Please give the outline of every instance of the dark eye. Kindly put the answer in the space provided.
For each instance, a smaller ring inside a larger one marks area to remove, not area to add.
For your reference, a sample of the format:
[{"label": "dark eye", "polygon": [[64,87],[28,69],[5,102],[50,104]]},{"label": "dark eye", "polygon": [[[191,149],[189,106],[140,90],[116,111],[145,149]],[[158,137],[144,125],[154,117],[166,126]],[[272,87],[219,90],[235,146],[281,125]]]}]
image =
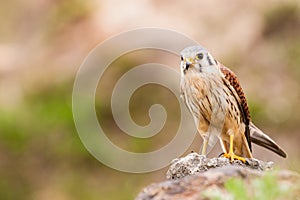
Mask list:
[{"label": "dark eye", "polygon": [[181,57],[181,61],[183,61],[184,60],[182,55]]},{"label": "dark eye", "polygon": [[198,53],[196,56],[197,59],[202,60],[203,58],[203,53]]}]

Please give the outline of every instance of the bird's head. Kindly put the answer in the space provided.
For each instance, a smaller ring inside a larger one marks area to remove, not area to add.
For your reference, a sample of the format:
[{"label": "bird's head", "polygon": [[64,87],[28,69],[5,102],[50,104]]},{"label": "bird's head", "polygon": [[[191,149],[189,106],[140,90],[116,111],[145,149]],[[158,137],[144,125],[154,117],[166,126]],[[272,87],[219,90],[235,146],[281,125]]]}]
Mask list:
[{"label": "bird's head", "polygon": [[192,46],[184,49],[181,53],[181,72],[182,76],[183,76],[189,73],[198,73],[211,74],[218,73],[217,61],[216,61],[206,49],[200,46]]}]

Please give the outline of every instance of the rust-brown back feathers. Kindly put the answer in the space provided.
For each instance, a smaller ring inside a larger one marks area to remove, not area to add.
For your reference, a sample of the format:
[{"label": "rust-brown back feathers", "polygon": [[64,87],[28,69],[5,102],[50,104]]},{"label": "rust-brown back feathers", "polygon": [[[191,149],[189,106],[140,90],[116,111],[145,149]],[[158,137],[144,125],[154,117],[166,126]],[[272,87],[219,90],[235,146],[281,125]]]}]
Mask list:
[{"label": "rust-brown back feathers", "polygon": [[[220,63],[217,64],[220,66],[220,70],[224,76],[224,77],[226,81],[225,82],[227,86],[230,90],[235,89],[232,92],[236,99],[238,103],[240,111],[241,111],[242,115],[242,119],[245,124],[245,134],[248,144],[250,150],[252,151],[250,133],[249,126],[251,119],[250,113],[245,95],[241,86],[235,73]],[[238,95],[234,95],[235,93]]]}]

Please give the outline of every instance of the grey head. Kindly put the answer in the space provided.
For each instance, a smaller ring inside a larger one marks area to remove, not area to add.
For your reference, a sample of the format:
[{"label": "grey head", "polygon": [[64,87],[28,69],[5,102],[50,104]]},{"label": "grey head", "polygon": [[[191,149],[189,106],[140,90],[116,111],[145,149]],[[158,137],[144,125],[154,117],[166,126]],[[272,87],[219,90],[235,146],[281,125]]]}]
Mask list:
[{"label": "grey head", "polygon": [[191,46],[186,48],[181,51],[181,69],[182,75],[183,75],[189,72],[204,73],[216,73],[217,71],[217,62],[207,50],[201,46]]}]

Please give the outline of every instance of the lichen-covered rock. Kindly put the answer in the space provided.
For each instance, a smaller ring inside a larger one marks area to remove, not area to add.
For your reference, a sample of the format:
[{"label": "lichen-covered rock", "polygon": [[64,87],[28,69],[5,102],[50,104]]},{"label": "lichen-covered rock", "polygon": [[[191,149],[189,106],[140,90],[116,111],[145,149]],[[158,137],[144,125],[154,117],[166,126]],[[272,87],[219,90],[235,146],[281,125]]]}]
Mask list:
[{"label": "lichen-covered rock", "polygon": [[233,163],[229,163],[229,159],[222,157],[212,158],[208,158],[204,155],[200,155],[196,153],[191,153],[186,156],[182,158],[176,159],[173,160],[169,169],[167,172],[167,179],[176,179],[184,177],[188,175],[197,174],[207,171],[208,169],[226,166],[230,165],[246,167],[252,169],[263,171],[271,169],[273,165],[273,162],[264,162],[253,158],[251,159],[247,159],[247,163],[244,163],[238,160],[233,161]]}]

